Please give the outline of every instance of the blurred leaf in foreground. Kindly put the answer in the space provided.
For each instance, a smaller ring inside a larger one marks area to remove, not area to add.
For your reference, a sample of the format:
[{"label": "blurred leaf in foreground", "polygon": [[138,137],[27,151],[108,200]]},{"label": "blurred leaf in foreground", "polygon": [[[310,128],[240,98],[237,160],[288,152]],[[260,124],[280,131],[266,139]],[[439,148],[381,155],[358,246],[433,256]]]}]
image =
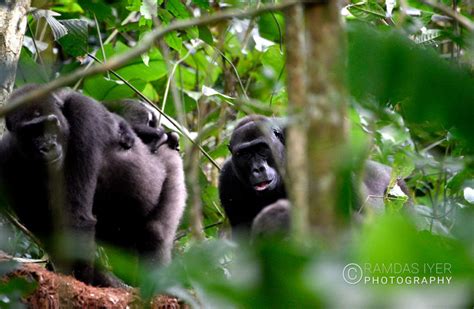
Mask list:
[{"label": "blurred leaf in foreground", "polygon": [[402,105],[408,121],[417,122],[439,122],[447,129],[455,128],[460,135],[474,148],[473,134],[474,130],[474,79],[467,69],[455,66],[440,58],[433,50],[421,48],[399,33],[393,31],[379,32],[364,26],[355,23],[348,26],[349,32],[349,55],[348,80],[351,93],[362,101],[372,95],[381,103],[402,101]]}]

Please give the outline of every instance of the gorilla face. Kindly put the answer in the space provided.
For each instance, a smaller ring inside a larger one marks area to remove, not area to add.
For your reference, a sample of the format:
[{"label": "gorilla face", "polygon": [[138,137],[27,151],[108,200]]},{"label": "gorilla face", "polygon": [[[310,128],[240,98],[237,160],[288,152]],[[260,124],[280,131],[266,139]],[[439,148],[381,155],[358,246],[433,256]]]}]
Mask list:
[{"label": "gorilla face", "polygon": [[252,186],[255,191],[260,192],[267,190],[273,190],[278,184],[279,180],[279,176],[273,163],[274,162],[270,148],[266,142],[260,142],[250,145],[241,145],[233,150],[233,162],[239,173],[242,180]]},{"label": "gorilla face", "polygon": [[6,120],[7,127],[17,142],[20,153],[26,158],[36,161],[41,162],[46,165],[50,165],[61,166],[64,157],[66,141],[69,135],[67,125],[64,118],[60,112],[58,107],[49,105],[44,107],[45,103],[38,106],[29,106],[22,108],[8,116]]},{"label": "gorilla face", "polygon": [[280,130],[271,127],[270,123],[262,122],[250,122],[236,129],[232,135],[229,147],[232,154],[232,162],[235,173],[242,183],[250,186],[253,191],[260,195],[270,193],[283,185],[280,173],[278,171],[278,166],[283,166],[284,160],[284,146],[280,138]]}]

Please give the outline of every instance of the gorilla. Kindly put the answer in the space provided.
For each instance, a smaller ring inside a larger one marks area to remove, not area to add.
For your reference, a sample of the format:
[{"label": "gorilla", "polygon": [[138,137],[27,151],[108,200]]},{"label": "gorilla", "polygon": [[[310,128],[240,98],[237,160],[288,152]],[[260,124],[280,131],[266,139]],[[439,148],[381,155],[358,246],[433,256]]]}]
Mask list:
[{"label": "gorilla", "polygon": [[169,133],[165,133],[163,128],[158,125],[158,119],[154,110],[150,108],[147,104],[139,100],[129,99],[124,99],[120,100],[103,102],[108,110],[124,118],[131,126],[138,137],[147,145],[148,145],[151,152],[156,152],[160,146],[167,144],[170,148],[178,150],[179,146],[179,139],[177,134],[173,132]]},{"label": "gorilla", "polygon": [[[289,212],[290,206],[280,170],[285,168],[285,138],[284,127],[278,119],[272,119],[258,115],[252,115],[244,118],[239,122],[232,133],[229,145],[231,156],[224,164],[219,179],[219,192],[221,203],[230,221],[232,231],[257,237],[261,235],[284,234],[289,230],[290,222]],[[389,184],[391,175],[391,168],[382,164],[372,161],[367,161],[362,186],[356,190],[359,196],[358,204],[363,205],[367,204],[377,212],[384,212],[383,201],[378,197],[383,196]],[[402,180],[398,182],[404,192],[409,192]]]},{"label": "gorilla", "polygon": [[268,118],[261,116],[248,116],[240,121],[234,130],[230,140],[229,149],[232,155],[225,163],[221,171],[219,179],[219,192],[221,203],[230,221],[233,230],[238,229],[242,232],[251,228],[252,221],[263,208],[281,199],[287,198],[284,184],[277,165],[285,162],[285,154],[284,135],[280,127]]},{"label": "gorilla", "polygon": [[[78,93],[68,90],[62,90],[40,97],[32,104],[22,106],[6,116],[7,132],[0,141],[0,185],[9,205],[15,212],[22,223],[40,238],[59,270],[66,272],[71,271],[78,280],[98,286],[122,286],[121,281],[101,269],[95,262],[96,239],[137,253],[143,262],[164,264],[170,260],[174,236],[185,205],[186,193],[181,159],[178,152],[168,147],[161,147],[153,155],[135,134],[129,124],[122,118],[109,112],[103,105]],[[14,92],[11,97],[15,98],[39,86],[29,85]]]}]

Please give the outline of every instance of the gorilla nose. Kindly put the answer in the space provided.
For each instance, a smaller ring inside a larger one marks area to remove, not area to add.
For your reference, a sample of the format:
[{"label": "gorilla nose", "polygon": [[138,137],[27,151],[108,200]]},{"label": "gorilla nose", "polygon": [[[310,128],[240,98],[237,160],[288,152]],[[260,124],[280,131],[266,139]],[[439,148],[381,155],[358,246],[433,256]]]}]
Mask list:
[{"label": "gorilla nose", "polygon": [[252,170],[252,173],[256,176],[260,175],[261,174],[265,171],[265,166],[261,165],[259,166],[254,166]]},{"label": "gorilla nose", "polygon": [[55,143],[46,143],[48,144],[44,144],[41,146],[39,148],[40,153],[45,154],[47,154],[53,150],[54,150],[55,146]]}]

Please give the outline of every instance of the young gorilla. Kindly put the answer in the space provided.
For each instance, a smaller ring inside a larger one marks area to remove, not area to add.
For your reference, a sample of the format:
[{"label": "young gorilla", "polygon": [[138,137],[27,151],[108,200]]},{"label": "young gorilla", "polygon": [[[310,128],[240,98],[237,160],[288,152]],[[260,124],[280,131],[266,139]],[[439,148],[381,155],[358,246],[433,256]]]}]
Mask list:
[{"label": "young gorilla", "polygon": [[[243,118],[232,132],[229,148],[232,155],[225,163],[220,175],[219,184],[220,201],[228,215],[233,232],[250,233],[255,236],[279,233],[285,233],[289,230],[290,222],[289,213],[290,207],[282,177],[278,170],[285,167],[285,144],[283,127],[275,120],[263,116],[253,115]],[[363,199],[373,196],[383,196],[390,181],[391,167],[368,160],[360,194]],[[370,207],[378,211],[383,211],[383,202],[378,198],[369,201]],[[398,183],[407,192],[402,182]]]},{"label": "young gorilla", "polygon": [[[10,205],[24,224],[43,241],[54,262],[62,271],[71,269],[73,274],[83,282],[101,286],[120,286],[122,282],[94,267],[95,239],[113,244],[139,253],[141,257],[151,262],[166,263],[170,258],[171,247],[177,226],[183,212],[186,195],[181,160],[178,153],[163,146],[153,156],[123,119],[109,112],[99,103],[75,92],[64,90],[44,96],[33,104],[23,106],[7,115],[6,122],[8,131],[0,142],[0,174],[1,185]],[[33,84],[13,92],[12,99],[38,87]],[[58,245],[59,238],[63,241],[61,245],[68,245],[68,249]]]},{"label": "young gorilla", "polygon": [[155,153],[158,149],[158,148],[166,143],[170,148],[178,150],[179,146],[179,137],[175,132],[165,133],[163,128],[158,125],[158,120],[155,111],[151,109],[148,105],[138,100],[130,99],[125,99],[121,100],[104,102],[104,104],[108,110],[124,118],[132,127],[136,134],[145,144],[149,146],[151,152]]}]

